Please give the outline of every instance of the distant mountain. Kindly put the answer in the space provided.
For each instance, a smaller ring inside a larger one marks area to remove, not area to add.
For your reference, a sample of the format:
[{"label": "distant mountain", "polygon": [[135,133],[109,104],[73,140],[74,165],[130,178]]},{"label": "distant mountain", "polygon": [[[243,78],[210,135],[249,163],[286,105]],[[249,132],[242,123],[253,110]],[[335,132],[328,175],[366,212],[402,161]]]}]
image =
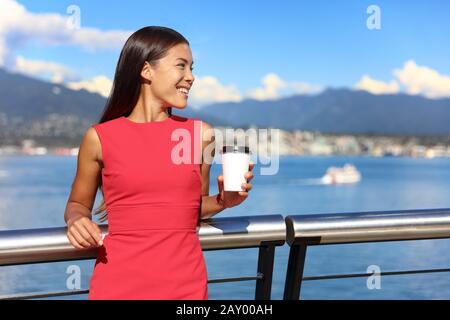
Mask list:
[{"label": "distant mountain", "polygon": [[82,118],[93,119],[97,118],[104,104],[104,98],[97,94],[93,94],[85,90],[75,91],[67,88],[61,85],[57,85],[28,77],[23,75],[8,73],[0,68],[0,112],[5,114],[10,118],[16,118],[25,121],[44,119],[48,114],[53,113],[71,115],[77,116]]},{"label": "distant mountain", "polygon": [[355,91],[347,89],[328,89],[321,93],[313,96],[303,95],[294,96],[277,100],[265,101],[247,100],[237,103],[220,103],[202,107],[201,112],[205,115],[218,116],[235,127],[239,127],[253,124],[259,127],[269,127],[290,130],[295,129],[328,133],[365,133],[403,135],[445,135],[450,134],[450,99],[428,99],[421,96],[415,96],[403,94],[379,95],[374,95],[364,91]]},{"label": "distant mountain", "polygon": [[[99,94],[91,93],[85,90],[72,90],[61,85],[57,85],[22,75],[10,73],[0,69],[0,113],[4,114],[9,118],[15,118],[19,121],[32,121],[46,118],[50,114],[70,115],[85,119],[92,122],[98,121],[105,105],[106,99]],[[174,108],[172,113],[187,116],[200,116],[199,112],[192,108],[188,108],[184,110],[178,110]],[[225,122],[213,117],[208,117],[213,123],[225,125]]]},{"label": "distant mountain", "polygon": [[[8,143],[17,144],[24,138],[32,138],[38,141],[52,144],[56,143],[62,145],[72,144],[77,145],[85,132],[90,125],[99,121],[105,105],[106,99],[100,95],[83,90],[78,91],[69,89],[64,86],[51,83],[32,78],[19,74],[14,74],[0,69],[0,145]],[[184,110],[172,109],[173,113],[184,116],[203,119],[215,126],[222,125],[227,125],[227,123],[213,116],[203,115],[190,106]]]},{"label": "distant mountain", "polygon": [[[252,125],[262,128],[270,127],[291,130],[295,129],[331,133],[409,135],[450,135],[450,99],[428,99],[423,97],[402,94],[388,95],[373,95],[364,91],[354,91],[346,89],[329,89],[317,95],[299,95],[277,100],[261,101],[248,99],[238,103],[218,103],[205,106],[199,110],[189,107],[183,110],[173,109],[173,114],[194,118],[199,118],[215,126],[227,126],[245,128]],[[61,86],[18,74],[13,74],[0,69],[0,144],[19,143],[24,137],[51,144],[78,145],[83,134],[88,127],[99,120],[106,101],[104,97],[84,90],[77,91]]]}]

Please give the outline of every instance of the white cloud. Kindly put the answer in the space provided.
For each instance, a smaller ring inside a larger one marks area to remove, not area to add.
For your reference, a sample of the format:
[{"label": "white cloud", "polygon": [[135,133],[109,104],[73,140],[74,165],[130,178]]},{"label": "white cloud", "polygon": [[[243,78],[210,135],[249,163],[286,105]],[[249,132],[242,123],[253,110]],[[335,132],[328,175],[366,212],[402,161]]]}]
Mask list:
[{"label": "white cloud", "polygon": [[39,41],[46,44],[57,45],[76,45],[90,51],[94,51],[99,49],[116,48],[120,48],[132,32],[119,30],[115,31],[103,31],[93,28],[82,28],[82,8],[80,9],[81,13],[81,28],[75,28],[71,27],[70,20],[71,16],[67,14],[34,13],[27,11],[25,7],[17,2],[12,0],[0,0],[0,66],[11,67],[7,65],[7,61],[16,61],[7,56],[13,54],[15,50],[24,46],[31,41]]},{"label": "white cloud", "polygon": [[263,87],[254,88],[249,91],[247,95],[251,98],[258,100],[276,99],[279,98],[283,90],[284,94],[288,93],[293,94],[304,94],[317,93],[323,90],[322,86],[298,82],[288,82],[281,79],[277,74],[273,73],[269,73],[262,79]]},{"label": "white cloud", "polygon": [[237,87],[233,85],[227,85],[221,84],[217,78],[210,76],[205,76],[200,78],[196,78],[190,92],[190,98],[189,98],[194,106],[200,106],[211,103],[220,102],[225,102],[232,101],[237,102],[242,100],[242,97]]},{"label": "white cloud", "polygon": [[21,4],[13,0],[0,0],[0,67],[5,67],[11,71],[48,79],[54,83],[67,83],[67,87],[77,90],[82,89],[99,93],[104,96],[108,95],[112,85],[111,80],[104,76],[98,76],[81,82],[78,74],[68,67],[54,62],[39,60],[30,60],[20,56],[15,56],[15,51],[26,46],[29,42],[34,41],[49,45],[75,45],[91,52],[96,50],[121,48],[131,32],[127,31],[104,31],[93,28],[82,27],[82,8],[80,8],[80,27],[74,25],[73,14],[43,13],[36,13],[30,12]]},{"label": "white cloud", "polygon": [[74,80],[77,78],[76,74],[72,70],[67,67],[63,65],[52,62],[37,60],[28,60],[22,57],[23,56],[18,56],[14,65],[11,71],[22,73],[31,76],[40,76],[38,77],[48,76],[53,83],[60,83],[64,82],[68,80]]},{"label": "white cloud", "polygon": [[[201,78],[196,78],[190,94],[190,100],[194,106],[198,106],[200,107],[207,104],[221,102],[240,102],[244,97],[236,86],[232,85],[223,85],[217,78],[210,76],[206,76]],[[247,97],[259,100],[276,99],[286,95],[287,93],[292,94],[303,94],[316,93],[324,90],[321,86],[298,82],[287,82],[282,80],[279,76],[274,73],[269,73],[262,79],[263,87],[256,88],[249,90],[245,97]]]},{"label": "white cloud", "polygon": [[101,75],[90,79],[82,81],[76,82],[70,82],[66,84],[67,87],[74,90],[86,89],[86,90],[94,93],[98,93],[104,97],[108,97],[110,93],[112,86],[112,81],[106,76]]},{"label": "white cloud", "polygon": [[358,83],[354,87],[355,89],[368,91],[373,94],[388,94],[399,93],[400,87],[397,81],[393,80],[388,83],[381,81],[373,79],[369,75],[364,75]]},{"label": "white cloud", "polygon": [[97,29],[91,28],[83,28],[74,32],[70,39],[70,42],[93,51],[100,49],[121,48],[124,44],[126,40],[131,34],[131,32],[123,31],[102,31]]},{"label": "white cloud", "polygon": [[102,75],[94,77],[90,79],[78,81],[79,78],[74,71],[63,65],[47,61],[33,60],[28,60],[18,55],[16,62],[12,71],[17,72],[31,76],[40,76],[38,77],[48,76],[51,82],[58,84],[63,84],[67,87],[73,90],[78,90],[85,89],[90,92],[97,93],[105,97],[108,96],[112,87],[112,81],[107,77]]},{"label": "white cloud", "polygon": [[404,65],[402,69],[395,69],[394,74],[401,84],[406,87],[406,92],[410,94],[421,94],[427,97],[431,98],[450,97],[450,76],[440,74],[438,71],[425,66],[418,66],[413,60],[409,60]]},{"label": "white cloud", "polygon": [[248,92],[248,96],[254,99],[261,100],[273,99],[278,98],[278,90],[285,88],[286,84],[274,73],[269,73],[261,80],[264,86],[253,89]]},{"label": "white cloud", "polygon": [[414,60],[407,60],[402,69],[394,69],[393,73],[395,78],[388,83],[372,79],[369,75],[364,75],[358,83],[353,87],[356,89],[360,89],[368,91],[374,94],[396,93],[402,91],[414,95],[420,94],[426,97],[433,98],[450,97],[450,76],[440,74],[439,72],[426,66],[418,66]]}]

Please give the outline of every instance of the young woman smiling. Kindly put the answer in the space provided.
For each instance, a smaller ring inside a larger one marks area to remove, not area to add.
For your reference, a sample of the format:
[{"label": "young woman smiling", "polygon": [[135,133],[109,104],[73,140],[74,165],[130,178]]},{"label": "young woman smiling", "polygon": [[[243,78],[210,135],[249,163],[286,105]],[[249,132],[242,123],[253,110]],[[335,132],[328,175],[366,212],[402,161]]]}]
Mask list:
[{"label": "young woman smiling", "polygon": [[[196,229],[200,219],[208,218],[223,210],[240,204],[247,198],[251,185],[253,162],[246,173],[247,183],[242,184],[243,192],[223,193],[223,175],[217,177],[219,194],[209,196],[210,162],[203,161],[203,152],[209,143],[214,143],[214,139],[207,139],[205,133],[214,128],[204,121],[173,115],[172,108],[181,109],[186,108],[189,92],[195,79],[192,73],[193,60],[189,42],[177,31],[164,27],[150,26],[138,30],[129,37],[122,50],[117,65],[112,89],[100,121],[88,129],[81,143],[78,157],[77,170],[65,211],[68,240],[78,249],[98,248],[98,255],[90,282],[89,299],[208,299],[206,266]],[[193,138],[186,141],[191,150],[201,150],[202,154],[194,152],[188,154],[189,161],[180,163],[174,159],[173,151],[179,142],[172,140],[174,130],[184,130]],[[103,202],[94,214],[104,213],[100,220],[108,220],[108,233],[103,240],[100,228],[92,220],[91,212],[98,187],[103,193]],[[202,134],[195,140],[196,125],[200,127]]]}]

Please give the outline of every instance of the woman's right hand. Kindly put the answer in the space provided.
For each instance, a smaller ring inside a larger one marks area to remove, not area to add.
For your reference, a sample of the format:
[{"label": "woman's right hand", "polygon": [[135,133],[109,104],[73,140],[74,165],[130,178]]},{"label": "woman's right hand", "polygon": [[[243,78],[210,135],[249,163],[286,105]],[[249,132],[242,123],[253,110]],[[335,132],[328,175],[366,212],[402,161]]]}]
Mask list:
[{"label": "woman's right hand", "polygon": [[67,236],[70,242],[75,248],[80,249],[85,249],[95,247],[99,247],[103,245],[102,237],[102,233],[98,225],[94,223],[91,219],[82,215],[78,215],[73,217],[67,221]]}]

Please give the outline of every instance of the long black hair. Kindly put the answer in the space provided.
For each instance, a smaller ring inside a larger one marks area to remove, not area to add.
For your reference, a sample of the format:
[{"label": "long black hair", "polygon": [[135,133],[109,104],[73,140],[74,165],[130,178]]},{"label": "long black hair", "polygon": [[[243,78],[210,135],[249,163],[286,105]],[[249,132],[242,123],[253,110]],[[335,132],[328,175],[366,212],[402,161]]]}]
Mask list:
[{"label": "long black hair", "polygon": [[[136,105],[139,98],[141,86],[141,72],[146,61],[153,66],[156,65],[157,61],[167,55],[168,51],[175,45],[183,43],[190,44],[184,36],[172,29],[160,26],[147,26],[136,31],[129,37],[122,48],[116,68],[115,74],[111,91],[106,103],[103,113],[98,123],[102,123],[123,116],[128,116]],[[101,205],[95,210],[94,214],[99,214],[106,210],[106,204],[103,197]],[[107,219],[106,211],[99,219],[103,221]],[[104,197],[101,177],[99,187]],[[172,115],[172,108],[168,107],[169,116]]]}]

